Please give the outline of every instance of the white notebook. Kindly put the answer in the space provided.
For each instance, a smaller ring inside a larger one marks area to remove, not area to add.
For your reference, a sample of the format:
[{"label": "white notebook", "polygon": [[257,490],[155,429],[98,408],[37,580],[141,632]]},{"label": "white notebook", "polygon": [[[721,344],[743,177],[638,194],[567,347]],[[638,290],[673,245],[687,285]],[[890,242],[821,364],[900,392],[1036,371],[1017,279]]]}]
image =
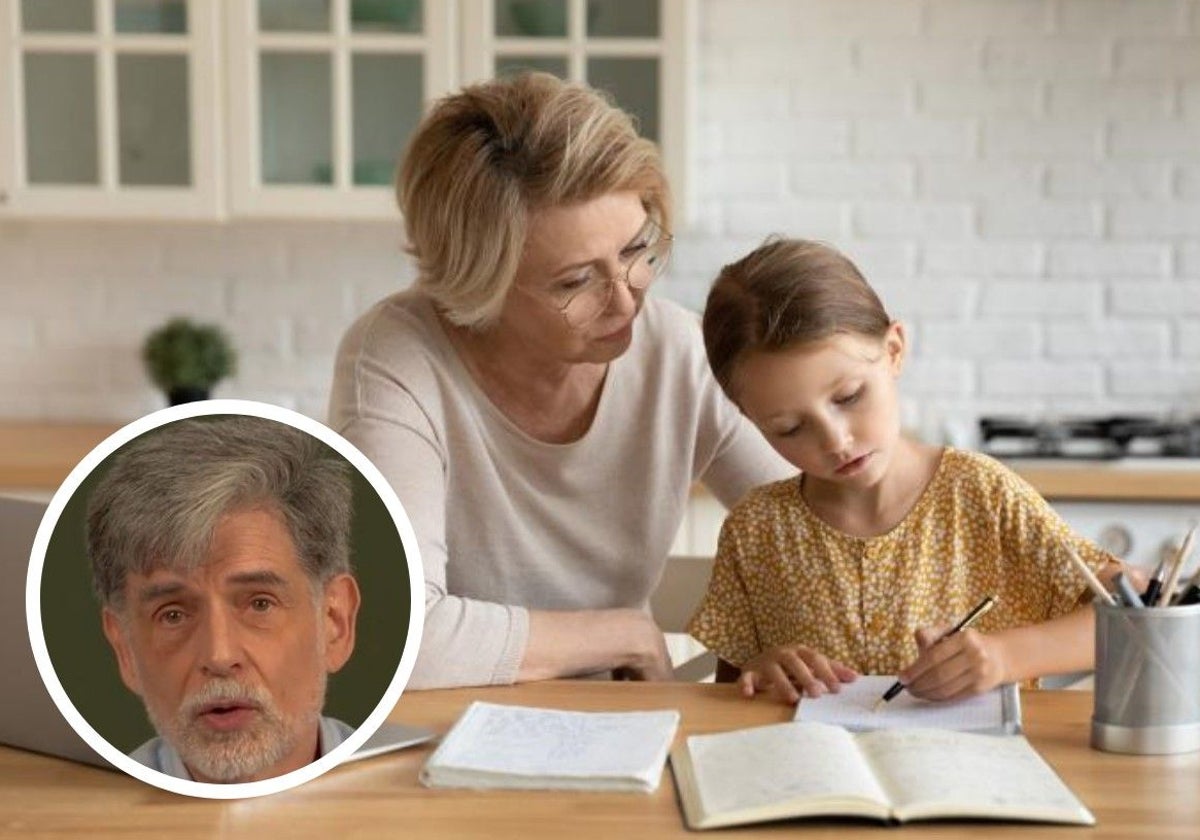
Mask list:
[{"label": "white notebook", "polygon": [[873,711],[875,704],[894,682],[895,676],[861,676],[851,683],[843,684],[837,694],[827,694],[815,699],[805,698],[798,705],[793,719],[800,721],[836,724],[852,731],[901,728],[935,728],[998,734],[1016,734],[1021,732],[1021,716],[1018,690],[1015,684],[1007,684],[987,693],[956,701],[927,701],[916,698],[905,690],[877,711]]},{"label": "white notebook", "polygon": [[569,711],[474,702],[469,706],[421,770],[421,782],[428,787],[543,789],[652,792],[657,788],[681,716],[674,710],[601,713]]}]

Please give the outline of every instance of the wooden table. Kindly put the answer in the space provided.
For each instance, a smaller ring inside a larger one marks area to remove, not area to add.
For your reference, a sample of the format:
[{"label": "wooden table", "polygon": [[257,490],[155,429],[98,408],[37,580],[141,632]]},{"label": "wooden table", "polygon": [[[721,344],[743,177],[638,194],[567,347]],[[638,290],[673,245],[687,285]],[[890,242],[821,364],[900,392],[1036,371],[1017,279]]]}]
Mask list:
[{"label": "wooden table", "polygon": [[[669,769],[654,795],[539,792],[428,790],[418,786],[417,773],[433,747],[427,745],[341,767],[300,788],[266,798],[233,802],[196,800],[163,792],[123,775],[0,747],[0,836],[56,837],[85,832],[94,837],[165,836],[173,837],[338,838],[387,835],[408,838],[498,837],[627,840],[638,838],[697,836],[683,828]],[[1023,694],[1026,727],[1030,740],[1099,818],[1095,829],[1000,823],[915,823],[899,829],[907,837],[1104,838],[1195,838],[1200,824],[1200,753],[1165,757],[1122,756],[1092,751],[1087,745],[1091,697],[1089,693],[1043,691]],[[402,697],[393,715],[396,720],[427,725],[444,733],[471,700],[589,710],[676,708],[682,711],[681,736],[787,720],[791,710],[762,700],[744,701],[728,685],[611,683],[560,681],[506,688],[413,692]],[[888,829],[871,822],[796,821],[716,832],[714,838],[792,833],[815,837],[886,837]]]}]

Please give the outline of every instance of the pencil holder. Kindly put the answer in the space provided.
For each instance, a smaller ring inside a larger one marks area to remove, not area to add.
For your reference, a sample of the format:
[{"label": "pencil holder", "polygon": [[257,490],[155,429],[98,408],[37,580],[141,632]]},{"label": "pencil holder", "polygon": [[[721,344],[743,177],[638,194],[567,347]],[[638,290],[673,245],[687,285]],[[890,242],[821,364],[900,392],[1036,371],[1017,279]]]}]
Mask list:
[{"label": "pencil holder", "polygon": [[1136,609],[1095,602],[1095,692],[1090,745],[1105,751],[1141,754],[1167,754],[1200,750],[1200,605]]}]

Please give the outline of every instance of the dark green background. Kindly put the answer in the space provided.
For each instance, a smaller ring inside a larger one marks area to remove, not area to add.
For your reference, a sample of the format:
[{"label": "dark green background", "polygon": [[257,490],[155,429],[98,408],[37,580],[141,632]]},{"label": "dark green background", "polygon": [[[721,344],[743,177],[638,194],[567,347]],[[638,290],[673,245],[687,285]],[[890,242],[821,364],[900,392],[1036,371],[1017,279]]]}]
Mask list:
[{"label": "dark green background", "polygon": [[[41,582],[42,626],[51,660],[67,695],[86,720],[115,747],[128,753],[155,734],[145,714],[143,704],[120,680],[116,659],[102,632],[99,603],[91,588],[91,574],[85,548],[85,510],[91,490],[108,470],[114,452],[82,482],[62,512],[48,546]],[[325,713],[357,728],[378,703],[394,675],[406,642],[409,619],[410,583],[403,546],[387,508],[368,481],[352,466],[354,512],[350,556],[362,595],[354,654],[340,672],[330,676]],[[331,457],[342,457],[331,449]]]}]

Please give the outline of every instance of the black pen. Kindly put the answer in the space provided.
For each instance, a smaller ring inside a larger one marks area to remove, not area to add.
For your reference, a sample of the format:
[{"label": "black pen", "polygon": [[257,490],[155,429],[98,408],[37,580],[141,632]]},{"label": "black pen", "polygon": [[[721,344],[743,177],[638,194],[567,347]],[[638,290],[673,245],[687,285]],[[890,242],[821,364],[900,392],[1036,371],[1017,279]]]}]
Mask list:
[{"label": "black pen", "polygon": [[[968,628],[979,618],[990,610],[998,600],[997,596],[989,595],[977,605],[962,619],[953,627],[937,639],[934,644],[939,643],[945,639]],[[872,711],[878,711],[881,707],[899,694],[906,687],[897,679],[875,704]]]},{"label": "black pen", "polygon": [[1164,557],[1155,569],[1142,596],[1142,600],[1145,606],[1152,607],[1156,605],[1163,583],[1168,559]]}]

